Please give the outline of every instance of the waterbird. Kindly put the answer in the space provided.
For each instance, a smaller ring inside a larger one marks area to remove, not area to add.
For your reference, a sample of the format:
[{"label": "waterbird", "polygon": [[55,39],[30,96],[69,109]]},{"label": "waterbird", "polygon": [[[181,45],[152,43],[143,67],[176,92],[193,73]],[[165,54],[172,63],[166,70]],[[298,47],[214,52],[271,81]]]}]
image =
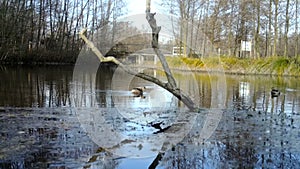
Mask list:
[{"label": "waterbird", "polygon": [[131,93],[134,94],[135,97],[144,97],[143,94],[144,90],[145,92],[146,87],[145,86],[143,87],[136,87],[131,90]]},{"label": "waterbird", "polygon": [[274,88],[275,87],[272,87],[271,94],[271,96],[272,98],[277,97],[280,95],[280,91],[279,90]]},{"label": "waterbird", "polygon": [[164,122],[160,122],[156,123],[151,122],[150,125],[155,128],[161,130],[162,130],[161,126],[160,125]]}]

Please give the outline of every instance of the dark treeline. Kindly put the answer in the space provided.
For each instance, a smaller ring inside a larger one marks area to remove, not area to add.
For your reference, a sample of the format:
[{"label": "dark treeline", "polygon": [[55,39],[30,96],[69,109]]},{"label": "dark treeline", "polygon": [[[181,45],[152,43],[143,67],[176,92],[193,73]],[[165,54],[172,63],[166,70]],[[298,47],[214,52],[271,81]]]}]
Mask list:
[{"label": "dark treeline", "polygon": [[92,28],[91,33],[92,35],[94,30],[113,21],[124,12],[124,1],[120,0],[101,0],[103,1],[91,0],[87,1],[83,0],[75,0],[73,1],[63,0],[2,0],[0,6],[0,61],[3,62],[57,62],[71,63],[75,62],[77,56],[81,48],[83,43],[78,37],[78,33],[83,28]]},{"label": "dark treeline", "polygon": [[[74,63],[84,43],[79,39],[78,34],[83,28],[88,28],[89,39],[94,40],[99,39],[95,45],[109,47],[102,52],[107,53],[114,44],[119,48],[121,47],[123,53],[140,50],[148,46],[150,40],[148,35],[141,35],[137,36],[139,29],[131,27],[130,23],[122,22],[117,22],[117,18],[125,14],[127,9],[125,0],[91,0],[87,1],[83,0],[75,0],[71,1],[65,0],[1,0],[0,5],[0,62],[69,62]],[[169,0],[162,0],[163,11],[178,16],[180,28],[171,32],[175,32],[175,39],[183,44],[189,44],[191,48],[198,50],[202,56],[210,55],[239,56],[243,57],[248,56],[255,58],[275,56],[286,56],[296,58],[300,54],[299,31],[299,2],[288,0],[284,1],[278,0],[216,0],[212,1],[202,0],[189,0],[185,1],[177,0],[173,1]],[[242,52],[241,47],[241,41],[246,41],[252,44],[251,52]],[[174,46],[178,46],[179,43],[171,41],[169,45],[169,51]],[[118,43],[122,36],[127,38],[126,42]],[[206,40],[200,41],[205,36],[210,43],[208,47]],[[96,34],[98,29],[102,28],[102,34]],[[188,25],[186,21],[193,24],[194,29]],[[214,50],[214,52],[208,53],[209,50]],[[109,27],[102,27],[107,24]],[[90,36],[95,34],[97,37]],[[133,38],[128,39],[129,35]],[[113,33],[104,33],[109,31]],[[125,47],[121,45],[125,43]]]}]

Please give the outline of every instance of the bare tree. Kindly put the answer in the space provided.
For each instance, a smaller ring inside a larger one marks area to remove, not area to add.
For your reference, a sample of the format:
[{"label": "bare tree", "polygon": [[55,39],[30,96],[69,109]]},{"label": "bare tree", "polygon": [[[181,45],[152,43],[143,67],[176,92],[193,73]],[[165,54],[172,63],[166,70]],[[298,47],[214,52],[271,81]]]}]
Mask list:
[{"label": "bare tree", "polygon": [[290,0],[286,0],[286,5],[285,12],[286,10],[285,17],[285,25],[284,40],[284,56],[285,56],[289,55],[287,54],[288,48],[288,38],[289,22],[289,8]]},{"label": "bare tree", "polygon": [[254,44],[255,42],[254,51],[255,49],[254,56],[255,58],[259,58],[260,56],[260,39],[259,37],[260,33],[261,21],[260,23],[261,17],[260,19],[261,15],[260,9],[261,7],[261,1],[259,0],[254,1],[256,2],[256,28],[254,38]]},{"label": "bare tree", "polygon": [[[208,51],[211,46],[221,49],[223,55],[237,56],[239,52],[240,40],[246,39],[246,33],[249,40],[253,38],[254,46],[254,54],[256,58],[263,55],[267,57],[272,55],[297,56],[299,53],[299,32],[298,25],[299,1],[289,1],[269,0],[265,1],[251,0],[217,0],[213,1],[197,0],[189,0],[185,1],[177,0],[162,0],[164,5],[170,13],[178,16],[179,20],[176,24],[181,25],[174,32],[178,45],[194,48],[199,48],[203,55],[210,55]],[[113,32],[112,37],[116,36],[116,18],[123,13],[125,0],[100,0],[102,1],[91,0],[87,1],[81,0],[68,1],[64,0],[2,0],[0,3],[0,19],[1,23],[0,30],[0,60],[13,60],[26,59],[30,61],[32,58],[37,59],[41,57],[32,57],[44,55],[46,59],[52,60],[56,56],[63,58],[66,53],[76,56],[76,52],[80,51],[82,43],[77,35],[79,31],[82,27],[86,27],[91,30],[90,35],[91,40],[93,40],[94,31],[109,23],[113,23]],[[202,40],[201,30],[209,39]],[[207,47],[206,41],[211,41],[213,45]],[[189,23],[196,25],[197,29],[192,29]],[[183,53],[189,52],[185,47]]]},{"label": "bare tree", "polygon": [[271,45],[271,41],[272,25],[272,10],[273,4],[272,0],[269,0],[269,4],[268,19],[268,29],[266,31],[266,43],[265,48],[266,46],[265,52],[265,56],[267,56],[267,57],[272,55],[271,47],[270,43]]},{"label": "bare tree", "polygon": [[277,51],[278,35],[278,18],[279,12],[278,14],[279,10],[278,12],[279,8],[279,0],[274,0],[274,9],[275,7],[274,16],[274,34],[273,49],[273,55],[276,56],[277,56]]}]

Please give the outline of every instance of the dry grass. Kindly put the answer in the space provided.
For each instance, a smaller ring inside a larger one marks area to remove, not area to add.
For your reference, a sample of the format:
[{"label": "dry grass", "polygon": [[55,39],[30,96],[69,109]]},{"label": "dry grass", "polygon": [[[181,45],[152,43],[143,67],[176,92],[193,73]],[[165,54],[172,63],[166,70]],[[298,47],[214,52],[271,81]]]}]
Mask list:
[{"label": "dry grass", "polygon": [[283,75],[300,76],[300,57],[296,58],[276,57],[272,57],[256,59],[245,58],[229,57],[216,57],[198,58],[176,57],[167,57],[167,60],[171,68],[182,68],[187,66],[191,69],[195,70],[200,69],[198,70],[208,69],[212,70],[221,68],[228,72],[234,73],[257,74]]}]

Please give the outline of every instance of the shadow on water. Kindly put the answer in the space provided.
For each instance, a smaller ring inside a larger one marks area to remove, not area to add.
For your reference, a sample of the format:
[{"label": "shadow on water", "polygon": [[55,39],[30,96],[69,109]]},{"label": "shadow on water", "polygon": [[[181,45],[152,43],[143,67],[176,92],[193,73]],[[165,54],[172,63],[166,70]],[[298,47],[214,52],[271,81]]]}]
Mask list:
[{"label": "shadow on water", "polygon": [[[104,110],[110,111],[115,108],[135,110],[139,113],[151,113],[153,107],[163,104],[168,108],[180,107],[180,103],[155,85],[133,77],[129,78],[116,78],[115,68],[101,66],[96,74],[83,72],[83,81],[77,81],[73,79],[73,66],[33,67],[20,66],[16,67],[1,67],[0,78],[0,168],[146,168],[150,166],[156,157],[152,156],[138,159],[116,157],[95,143],[83,128],[78,119],[78,113],[73,107],[80,107],[86,111],[97,112]],[[300,111],[300,81],[296,78],[289,78],[262,76],[243,76],[227,75],[225,86],[219,90],[226,90],[225,105],[220,123],[211,137],[203,142],[195,139],[199,138],[199,126],[203,125],[202,115],[198,120],[194,125],[190,133],[180,142],[159,156],[157,161],[156,168],[273,168],[297,168],[300,164]],[[181,88],[184,88],[203,110],[205,115],[207,109],[213,107],[212,83],[219,79],[219,75],[201,73],[200,74],[182,73],[174,73]],[[145,99],[136,98],[130,93],[130,89],[137,86],[146,86]],[[278,97],[272,98],[270,92],[272,87],[279,89],[281,93]],[[124,118],[117,124],[130,126],[130,120]],[[147,70],[153,75],[160,77],[159,71]],[[116,117],[107,118],[107,123],[111,123]],[[165,97],[157,102],[157,97],[161,97],[162,92]],[[136,128],[135,134],[145,131]],[[197,87],[190,82],[196,79]],[[171,114],[167,114],[166,118],[171,118]],[[147,124],[141,127],[147,128]]]}]

